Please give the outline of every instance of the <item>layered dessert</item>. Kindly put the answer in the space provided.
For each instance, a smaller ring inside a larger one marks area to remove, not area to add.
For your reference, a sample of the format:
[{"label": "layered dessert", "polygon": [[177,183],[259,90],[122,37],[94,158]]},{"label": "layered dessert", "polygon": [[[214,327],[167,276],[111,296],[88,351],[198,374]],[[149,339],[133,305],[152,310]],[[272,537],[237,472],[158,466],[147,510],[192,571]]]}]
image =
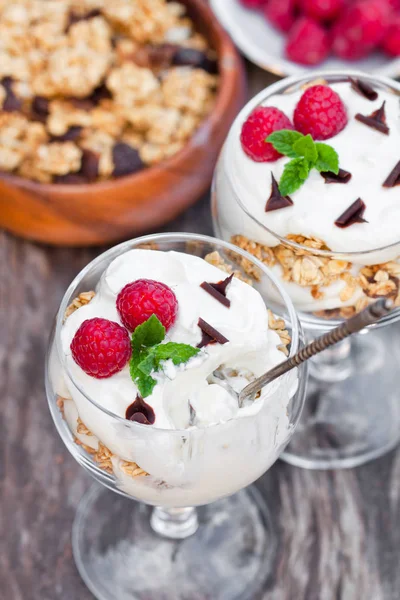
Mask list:
[{"label": "layered dessert", "polygon": [[362,309],[375,298],[383,296],[391,297],[400,306],[399,282],[400,268],[400,105],[400,89],[397,85],[362,77],[331,75],[324,79],[307,83],[276,84],[269,96],[260,102],[259,96],[242,111],[231,130],[218,167],[215,186],[217,227],[222,237],[230,240],[259,258],[280,276],[296,307],[300,310],[324,315],[348,317]]},{"label": "layered dessert", "polygon": [[237,277],[215,252],[207,260],[187,254],[135,248],[115,259],[102,275],[95,291],[81,293],[68,308],[61,330],[58,352],[53,348],[50,364],[52,384],[58,396],[58,404],[77,442],[106,470],[115,475],[117,483],[125,492],[151,504],[167,506],[183,506],[203,504],[232,493],[254,481],[273,463],[288,438],[290,430],[287,406],[296,389],[298,375],[291,373],[263,389],[257,398],[239,405],[238,394],[249,382],[283,360],[290,339],[283,320],[274,317],[255,288]]}]

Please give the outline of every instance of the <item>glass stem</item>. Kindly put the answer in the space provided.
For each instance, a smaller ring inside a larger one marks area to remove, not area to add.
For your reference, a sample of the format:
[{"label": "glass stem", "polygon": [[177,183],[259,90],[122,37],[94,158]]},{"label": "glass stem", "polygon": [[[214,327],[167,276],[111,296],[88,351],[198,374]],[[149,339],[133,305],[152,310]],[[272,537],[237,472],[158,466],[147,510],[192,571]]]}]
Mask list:
[{"label": "glass stem", "polygon": [[348,338],[319,354],[310,360],[309,368],[310,375],[315,379],[320,381],[333,382],[342,381],[348,378],[353,373],[353,366],[351,357],[352,345],[352,340]]},{"label": "glass stem", "polygon": [[197,531],[199,523],[198,522],[197,512],[194,507],[176,508],[171,508],[155,507],[152,512],[150,523],[153,531],[162,536],[172,539],[183,539],[192,535]]}]

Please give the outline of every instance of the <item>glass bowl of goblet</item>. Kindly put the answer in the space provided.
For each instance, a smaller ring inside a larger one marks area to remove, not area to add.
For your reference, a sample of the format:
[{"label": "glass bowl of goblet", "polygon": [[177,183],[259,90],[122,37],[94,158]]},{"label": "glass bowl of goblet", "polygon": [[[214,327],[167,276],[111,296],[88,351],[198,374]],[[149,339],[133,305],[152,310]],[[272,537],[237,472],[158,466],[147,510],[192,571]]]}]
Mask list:
[{"label": "glass bowl of goblet", "polygon": [[97,482],[80,503],[73,528],[73,553],[79,572],[94,596],[100,600],[211,598],[215,600],[252,599],[268,575],[273,564],[275,548],[274,522],[264,499],[253,483],[271,467],[289,441],[299,420],[305,396],[306,372],[305,367],[280,378],[257,414],[230,420],[206,427],[189,427],[182,430],[162,429],[127,420],[108,411],[94,398],[88,397],[70,373],[61,346],[60,336],[68,307],[75,301],[75,306],[90,300],[89,290],[94,290],[103,272],[114,259],[135,248],[144,248],[189,253],[203,258],[211,254],[248,278],[248,269],[252,267],[253,283],[264,298],[273,296],[277,301],[267,303],[290,336],[288,352],[291,356],[298,350],[302,337],[300,325],[291,301],[275,276],[259,261],[233,245],[206,236],[179,233],[151,235],[126,242],[104,253],[82,270],[69,287],[61,303],[50,338],[46,372],[46,388],[49,407],[59,434],[72,455]]}]

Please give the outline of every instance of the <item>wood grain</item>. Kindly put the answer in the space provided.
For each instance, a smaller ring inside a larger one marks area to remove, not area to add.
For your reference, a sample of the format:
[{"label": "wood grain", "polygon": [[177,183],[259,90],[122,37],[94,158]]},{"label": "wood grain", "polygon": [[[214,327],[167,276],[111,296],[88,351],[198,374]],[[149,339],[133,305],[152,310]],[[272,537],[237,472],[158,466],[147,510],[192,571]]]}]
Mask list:
[{"label": "wood grain", "polygon": [[[102,249],[59,249],[31,244],[0,233],[0,396],[2,409],[0,423],[0,600],[94,600],[77,573],[72,557],[70,537],[73,517],[79,499],[90,484],[89,478],[67,453],[52,423],[46,402],[43,381],[43,364],[50,323],[66,287],[75,274]],[[278,462],[258,483],[268,501],[274,518],[279,541],[278,553],[273,574],[258,600],[400,600],[400,449],[380,459],[355,470],[332,472],[308,472]],[[208,198],[204,197],[202,201],[169,226],[168,230],[211,233]],[[264,73],[252,70],[252,90],[260,89],[270,81]]]}]

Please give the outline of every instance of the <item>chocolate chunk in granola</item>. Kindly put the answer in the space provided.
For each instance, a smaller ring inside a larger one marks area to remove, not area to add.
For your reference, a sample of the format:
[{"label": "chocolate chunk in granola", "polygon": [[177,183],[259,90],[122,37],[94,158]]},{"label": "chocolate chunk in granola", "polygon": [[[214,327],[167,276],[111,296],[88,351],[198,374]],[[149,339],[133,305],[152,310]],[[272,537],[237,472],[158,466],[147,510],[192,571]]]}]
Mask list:
[{"label": "chocolate chunk in granola", "polygon": [[273,174],[271,173],[272,182],[271,183],[271,194],[268,200],[265,208],[265,212],[273,211],[276,210],[291,206],[293,205],[293,202],[289,196],[284,196],[280,193],[278,184]]},{"label": "chocolate chunk in granola", "polygon": [[103,100],[107,100],[112,98],[112,95],[104,83],[94,89],[93,93],[86,100],[90,101],[96,106]]},{"label": "chocolate chunk in granola", "polygon": [[177,45],[168,43],[163,43],[165,44],[147,46],[145,49],[147,52],[147,59],[149,67],[155,69],[164,69],[169,67],[173,64],[173,60],[179,47]]},{"label": "chocolate chunk in granola", "polygon": [[390,130],[386,123],[385,104],[385,100],[381,107],[367,116],[357,113],[355,117],[358,121],[388,136]]},{"label": "chocolate chunk in granola", "polygon": [[337,183],[346,184],[351,179],[352,175],[351,173],[343,169],[339,169],[338,173],[336,174],[332,172],[326,171],[328,172],[320,172],[321,176],[325,179],[325,183],[328,184],[333,183]]},{"label": "chocolate chunk in granola", "polygon": [[209,58],[205,53],[193,48],[179,47],[173,57],[173,64],[177,66],[190,66],[194,68],[199,68],[204,70],[211,74],[216,74],[218,71],[218,66],[217,61]]},{"label": "chocolate chunk in granola", "polygon": [[229,308],[231,303],[229,299],[226,296],[226,290],[228,286],[232,280],[233,274],[224,280],[217,283],[213,283],[203,282],[200,287],[212,296],[218,301],[225,306]]},{"label": "chocolate chunk in granola", "polygon": [[5,90],[6,94],[3,104],[2,110],[6,112],[12,112],[21,110],[22,106],[22,102],[15,94],[12,87],[13,81],[12,77],[6,76],[0,82]]},{"label": "chocolate chunk in granola", "polygon": [[46,121],[46,119],[49,115],[49,101],[47,98],[40,96],[35,96],[32,101],[31,108],[33,115],[33,119],[41,121]]},{"label": "chocolate chunk in granola", "polygon": [[126,419],[144,424],[154,424],[156,418],[155,413],[152,407],[144,401],[144,399],[138,394],[135,400],[126,410]]},{"label": "chocolate chunk in granola", "polygon": [[400,159],[398,162],[390,173],[387,178],[383,184],[383,187],[389,188],[394,187],[398,185],[400,185]]},{"label": "chocolate chunk in granola", "polygon": [[378,97],[378,94],[374,88],[363,80],[359,79],[350,78],[351,85],[352,89],[365,98],[371,101],[375,101]]},{"label": "chocolate chunk in granola", "polygon": [[74,125],[69,127],[67,131],[63,134],[58,136],[51,136],[51,141],[63,142],[64,141],[76,141],[80,136],[82,130],[81,126]]},{"label": "chocolate chunk in granola", "polygon": [[217,330],[201,318],[199,318],[198,325],[203,333],[201,342],[196,347],[201,348],[209,344],[213,344],[215,343],[224,344],[230,341],[226,338]]},{"label": "chocolate chunk in granola", "polygon": [[335,225],[341,228],[346,228],[354,224],[359,223],[366,223],[367,221],[363,218],[366,207],[365,203],[359,198],[335,221]]},{"label": "chocolate chunk in granola", "polygon": [[112,153],[114,165],[113,175],[117,177],[132,174],[139,171],[145,167],[145,165],[141,159],[138,150],[128,144],[121,142],[117,142],[112,149]]},{"label": "chocolate chunk in granola", "polygon": [[87,149],[83,149],[82,153],[81,164],[81,168],[79,174],[83,176],[87,181],[91,182],[96,180],[99,174],[99,155],[92,151]]}]

